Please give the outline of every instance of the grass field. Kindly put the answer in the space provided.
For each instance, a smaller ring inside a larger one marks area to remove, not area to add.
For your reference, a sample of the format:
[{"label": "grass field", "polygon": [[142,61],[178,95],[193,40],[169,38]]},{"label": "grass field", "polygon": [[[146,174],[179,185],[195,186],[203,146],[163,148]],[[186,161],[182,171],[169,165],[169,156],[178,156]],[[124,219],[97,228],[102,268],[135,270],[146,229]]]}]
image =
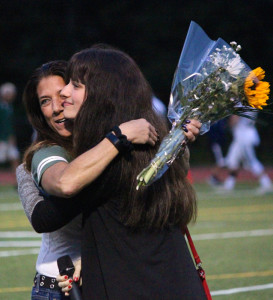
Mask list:
[{"label": "grass field", "polygon": [[[199,212],[196,224],[190,226],[191,233],[207,274],[208,283],[214,299],[219,300],[223,299],[266,300],[273,299],[273,195],[259,196],[255,194],[256,185],[240,183],[234,192],[226,194],[212,190],[207,184],[196,184]],[[39,235],[34,234],[22,209],[15,189],[10,186],[0,186],[0,300],[25,300],[30,299],[30,291],[35,270],[35,263],[40,241]]]}]

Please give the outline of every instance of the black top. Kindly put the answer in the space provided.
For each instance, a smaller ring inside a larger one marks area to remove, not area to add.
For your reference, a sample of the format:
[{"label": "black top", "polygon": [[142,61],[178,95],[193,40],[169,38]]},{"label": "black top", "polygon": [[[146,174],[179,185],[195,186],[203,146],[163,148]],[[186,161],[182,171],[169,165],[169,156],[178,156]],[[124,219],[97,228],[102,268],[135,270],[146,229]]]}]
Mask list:
[{"label": "black top", "polygon": [[50,232],[56,231],[62,227],[67,224],[75,217],[81,213],[81,208],[80,199],[77,197],[66,199],[55,197],[50,196],[41,201],[36,204],[32,212],[31,217],[31,223],[35,231],[39,233]]},{"label": "black top", "polygon": [[179,228],[166,229],[159,232],[144,232],[132,233],[119,221],[118,216],[117,201],[112,200],[106,205],[102,205],[96,209],[88,208],[88,201],[86,201],[83,218],[84,218],[83,233],[82,256],[83,300],[102,300],[106,299],[117,300],[149,300],[153,299],[164,300],[174,300],[189,299],[193,300],[206,299],[205,293],[189,252],[185,239]]}]

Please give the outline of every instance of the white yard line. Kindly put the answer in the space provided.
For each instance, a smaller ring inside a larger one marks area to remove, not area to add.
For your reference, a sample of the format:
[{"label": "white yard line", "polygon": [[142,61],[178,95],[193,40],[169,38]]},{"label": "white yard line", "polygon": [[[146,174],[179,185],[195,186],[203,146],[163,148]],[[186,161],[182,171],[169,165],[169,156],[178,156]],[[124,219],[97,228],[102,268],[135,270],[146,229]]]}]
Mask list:
[{"label": "white yard line", "polygon": [[41,245],[41,241],[0,241],[0,248],[15,247],[19,248],[30,247],[40,247]]},{"label": "white yard line", "polygon": [[267,236],[273,235],[273,229],[264,229],[260,230],[243,231],[233,232],[213,233],[204,234],[200,234],[192,235],[192,239],[195,240],[205,240],[222,239],[235,238],[248,237]]},{"label": "white yard line", "polygon": [[240,198],[258,197],[262,197],[265,195],[260,195],[256,193],[255,189],[242,190],[226,191],[219,190],[215,189],[216,190],[204,191],[197,191],[198,199],[201,200],[207,200],[208,197],[212,199],[227,198],[225,197]]},{"label": "white yard line", "polygon": [[227,295],[239,293],[246,292],[262,290],[268,289],[272,289],[273,287],[273,283],[269,283],[271,284],[259,285],[246,287],[242,287],[230,289],[225,290],[213,291],[211,293],[212,296]]},{"label": "white yard line", "polygon": [[35,249],[19,250],[2,251],[0,251],[0,257],[7,257],[16,256],[27,255],[38,254],[39,252],[39,248],[33,248]]},{"label": "white yard line", "polygon": [[22,204],[20,203],[3,203],[1,204],[0,205],[0,212],[3,211],[10,211],[19,210],[23,210]]},{"label": "white yard line", "polygon": [[[229,232],[217,233],[197,234],[191,236],[195,240],[205,240],[222,239],[235,238],[246,237],[267,236],[273,235],[273,228],[271,229],[265,229],[246,231],[239,231]],[[4,232],[0,232],[0,238],[35,238],[40,239],[41,235],[33,231],[2,231]]]},{"label": "white yard line", "polygon": [[32,238],[41,238],[41,235],[33,231],[2,231],[4,232],[0,232],[0,238]]}]

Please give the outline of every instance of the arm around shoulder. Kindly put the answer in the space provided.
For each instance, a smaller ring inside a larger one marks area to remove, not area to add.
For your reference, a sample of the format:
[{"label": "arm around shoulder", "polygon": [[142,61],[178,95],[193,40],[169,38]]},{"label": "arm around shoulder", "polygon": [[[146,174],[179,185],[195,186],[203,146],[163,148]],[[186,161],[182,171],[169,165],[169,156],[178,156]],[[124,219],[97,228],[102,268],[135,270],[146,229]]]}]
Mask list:
[{"label": "arm around shoulder", "polygon": [[[46,192],[59,197],[68,198],[74,196],[85,187],[96,179],[119,153],[112,143],[105,137],[101,142],[91,149],[82,154],[70,162],[63,159],[56,160],[54,165],[50,160],[50,164],[46,164],[47,161],[43,162],[40,169],[37,163],[37,168],[41,174],[38,177],[38,181]],[[157,134],[155,128],[148,122],[144,118],[123,123],[120,126],[122,133],[126,135],[129,141],[133,143],[142,144],[148,143],[153,146],[157,140]],[[54,151],[61,151],[60,147],[56,145]],[[64,154],[58,155],[59,157],[63,155]]]}]

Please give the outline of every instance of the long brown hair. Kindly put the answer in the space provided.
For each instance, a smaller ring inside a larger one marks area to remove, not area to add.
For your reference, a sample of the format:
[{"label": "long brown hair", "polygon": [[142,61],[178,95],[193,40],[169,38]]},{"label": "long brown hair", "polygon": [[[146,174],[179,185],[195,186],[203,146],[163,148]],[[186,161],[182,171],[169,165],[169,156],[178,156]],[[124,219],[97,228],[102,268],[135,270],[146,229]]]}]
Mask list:
[{"label": "long brown hair", "polygon": [[46,77],[53,76],[58,76],[62,77],[65,82],[65,77],[67,66],[67,62],[59,60],[57,61],[52,61],[45,64],[35,70],[26,85],[23,95],[23,103],[24,103],[28,118],[31,124],[36,131],[37,135],[36,139],[32,144],[26,151],[23,160],[28,171],[31,169],[31,164],[32,158],[35,152],[40,148],[47,145],[57,144],[65,148],[70,151],[72,146],[72,137],[62,137],[50,127],[46,121],[44,116],[41,110],[39,101],[37,93],[37,88],[41,80]]},{"label": "long brown hair", "polygon": [[[168,131],[167,126],[162,119],[158,117],[152,108],[152,90],[134,60],[121,51],[105,47],[97,46],[74,54],[68,65],[68,76],[73,80],[85,84],[87,97],[82,106],[74,122],[74,151],[76,156],[81,154],[101,141],[113,126],[133,119],[144,118],[156,127],[162,136],[166,135]],[[133,228],[145,228],[158,229],[176,224],[184,226],[194,218],[196,213],[196,200],[194,191],[185,176],[185,172],[181,167],[179,160],[175,161],[168,171],[158,181],[143,189],[136,191],[136,178],[138,174],[149,162],[154,156],[158,148],[147,145],[134,145],[135,149],[130,158],[120,155],[113,161],[99,179],[90,186],[91,197],[106,201],[106,208],[108,199],[117,199],[120,204],[121,219],[127,225]]]}]

